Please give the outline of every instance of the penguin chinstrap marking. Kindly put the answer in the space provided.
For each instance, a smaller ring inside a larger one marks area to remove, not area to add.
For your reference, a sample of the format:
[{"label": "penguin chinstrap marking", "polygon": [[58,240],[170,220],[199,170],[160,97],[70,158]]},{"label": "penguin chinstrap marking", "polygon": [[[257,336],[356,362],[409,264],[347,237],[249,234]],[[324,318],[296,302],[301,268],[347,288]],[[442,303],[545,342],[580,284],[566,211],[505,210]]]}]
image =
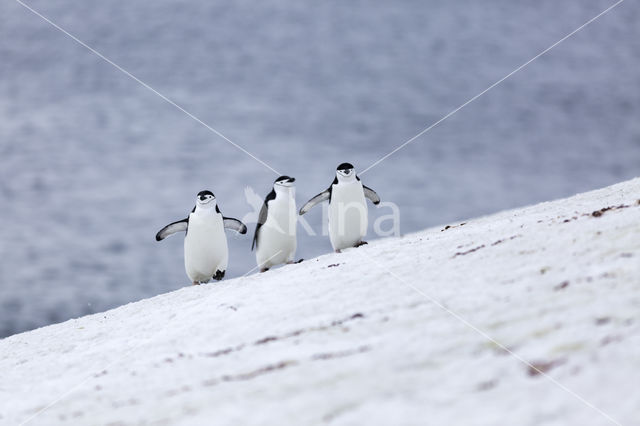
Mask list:
[{"label": "penguin chinstrap marking", "polygon": [[341,163],[336,170],[336,176],[329,188],[309,200],[300,210],[299,214],[303,215],[313,207],[326,200],[330,201],[328,215],[330,241],[335,251],[340,252],[343,248],[356,247],[367,243],[362,240],[366,234],[368,223],[368,212],[365,199],[369,199],[375,205],[380,204],[380,199],[376,192],[370,188],[364,186],[354,170],[354,166],[349,163]]},{"label": "penguin chinstrap marking", "polygon": [[297,215],[295,199],[295,178],[287,176],[281,176],[275,180],[272,190],[266,197],[260,211],[251,249],[256,248],[256,262],[262,273],[274,266],[284,263],[293,263],[297,245],[296,233],[297,221]]},{"label": "penguin chinstrap marking", "polygon": [[170,224],[161,229],[156,235],[156,240],[160,241],[173,234],[182,231],[186,232],[184,243],[184,258],[186,273],[194,284],[206,283],[212,279],[221,280],[224,276],[228,262],[228,246],[224,229],[231,229],[245,235],[247,231],[247,227],[237,219],[223,216],[218,207],[214,194],[210,191],[205,190],[198,193],[195,206],[187,218]]}]

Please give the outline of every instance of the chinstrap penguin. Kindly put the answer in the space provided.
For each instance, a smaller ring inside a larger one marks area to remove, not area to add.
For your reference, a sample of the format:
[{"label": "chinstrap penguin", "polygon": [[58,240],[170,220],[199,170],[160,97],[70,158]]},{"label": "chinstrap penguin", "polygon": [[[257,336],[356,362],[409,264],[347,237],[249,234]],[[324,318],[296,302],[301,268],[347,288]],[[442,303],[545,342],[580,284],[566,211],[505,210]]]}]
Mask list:
[{"label": "chinstrap penguin", "polygon": [[368,223],[368,212],[365,198],[371,200],[376,206],[381,200],[374,190],[363,185],[354,170],[354,166],[349,163],[342,163],[337,168],[334,180],[328,189],[317,195],[310,200],[300,209],[299,214],[303,215],[313,207],[325,200],[329,200],[329,234],[331,243],[335,251],[339,252],[343,249],[351,247],[357,247],[366,243],[363,239],[366,234]]},{"label": "chinstrap penguin", "polygon": [[297,245],[296,237],[297,215],[295,199],[295,178],[287,176],[280,176],[275,180],[272,190],[266,197],[260,211],[251,249],[256,248],[256,262],[262,273],[272,267],[284,263],[293,263]]},{"label": "chinstrap penguin", "polygon": [[161,229],[156,235],[156,240],[160,241],[173,234],[182,231],[186,232],[184,243],[184,257],[186,273],[194,284],[206,283],[212,279],[221,280],[224,276],[228,262],[228,250],[227,241],[224,229],[232,229],[242,234],[247,233],[247,227],[237,219],[223,216],[218,208],[215,196],[211,191],[206,190],[198,193],[195,206],[187,218],[170,224]]}]

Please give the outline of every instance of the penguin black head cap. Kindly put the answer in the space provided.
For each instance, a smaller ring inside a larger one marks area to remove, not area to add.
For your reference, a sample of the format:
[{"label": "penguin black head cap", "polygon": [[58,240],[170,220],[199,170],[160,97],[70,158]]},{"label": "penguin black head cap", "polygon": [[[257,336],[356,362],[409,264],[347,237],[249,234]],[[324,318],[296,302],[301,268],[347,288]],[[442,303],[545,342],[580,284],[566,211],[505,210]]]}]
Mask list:
[{"label": "penguin black head cap", "polygon": [[336,170],[345,170],[354,169],[354,167],[352,164],[348,163],[341,163],[337,168]]},{"label": "penguin black head cap", "polygon": [[277,178],[274,183],[280,182],[283,183],[291,183],[295,182],[295,178],[284,175]]},{"label": "penguin black head cap", "polygon": [[203,190],[205,191],[200,191],[197,195],[198,199],[203,200],[207,198],[207,196],[211,196],[211,197],[215,198],[215,196],[212,192],[208,190]]}]

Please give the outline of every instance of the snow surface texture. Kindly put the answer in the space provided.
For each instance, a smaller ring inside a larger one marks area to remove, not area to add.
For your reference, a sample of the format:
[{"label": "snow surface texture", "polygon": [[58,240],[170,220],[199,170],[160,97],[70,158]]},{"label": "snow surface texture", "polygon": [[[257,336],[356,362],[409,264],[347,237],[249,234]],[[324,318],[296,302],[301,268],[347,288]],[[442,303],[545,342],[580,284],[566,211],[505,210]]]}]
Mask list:
[{"label": "snow surface texture", "polygon": [[0,424],[15,424],[29,420],[31,424],[353,424],[576,425],[639,424],[640,411],[640,178],[570,198],[424,231],[396,239],[379,240],[341,254],[330,254],[261,274],[183,289],[104,312],[0,339]]}]

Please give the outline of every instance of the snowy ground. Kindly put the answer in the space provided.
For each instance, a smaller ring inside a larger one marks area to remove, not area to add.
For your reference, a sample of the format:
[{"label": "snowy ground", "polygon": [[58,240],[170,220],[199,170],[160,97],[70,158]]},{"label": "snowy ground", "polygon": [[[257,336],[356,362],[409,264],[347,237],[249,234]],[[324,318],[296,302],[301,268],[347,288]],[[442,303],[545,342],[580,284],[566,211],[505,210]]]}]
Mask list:
[{"label": "snowy ground", "polygon": [[265,273],[197,287],[189,287],[108,311],[6,338],[0,341],[0,424],[44,424],[294,424],[573,425],[640,424],[640,178],[597,191],[393,239],[374,241],[368,246],[338,254],[330,254]]}]

